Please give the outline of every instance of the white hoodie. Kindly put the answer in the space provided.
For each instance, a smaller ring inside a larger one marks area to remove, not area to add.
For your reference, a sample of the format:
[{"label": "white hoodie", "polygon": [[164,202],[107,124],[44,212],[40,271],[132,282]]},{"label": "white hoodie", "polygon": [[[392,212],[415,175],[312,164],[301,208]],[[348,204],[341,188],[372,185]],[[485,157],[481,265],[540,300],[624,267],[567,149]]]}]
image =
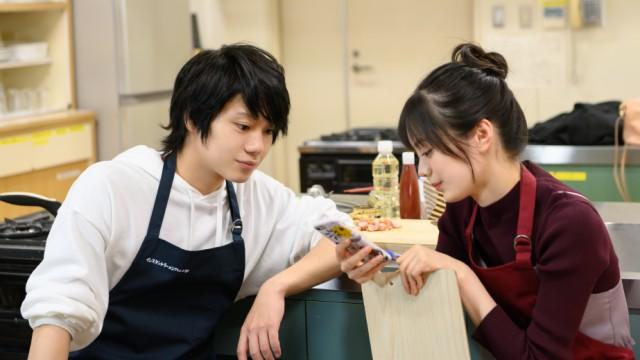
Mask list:
[{"label": "white hoodie", "polygon": [[[109,302],[109,292],[120,280],[131,264],[141,245],[146,233],[163,166],[160,154],[155,150],[142,146],[137,146],[122,153],[112,160],[94,164],[85,171],[73,185],[59,211],[46,243],[44,259],[31,275],[26,286],[27,295],[20,309],[33,328],[45,324],[57,325],[69,331],[72,337],[71,351],[83,348],[93,341],[100,333]],[[242,220],[246,254],[244,280],[237,299],[255,294],[264,281],[289,266],[307,253],[321,238],[312,226],[316,223],[327,220],[349,221],[349,217],[337,210],[334,203],[326,199],[303,196],[299,198],[288,188],[260,171],[255,171],[247,182],[235,185]],[[188,251],[218,247],[231,242],[229,206],[225,186],[210,194],[204,196],[176,173],[160,234],[160,238]]]}]

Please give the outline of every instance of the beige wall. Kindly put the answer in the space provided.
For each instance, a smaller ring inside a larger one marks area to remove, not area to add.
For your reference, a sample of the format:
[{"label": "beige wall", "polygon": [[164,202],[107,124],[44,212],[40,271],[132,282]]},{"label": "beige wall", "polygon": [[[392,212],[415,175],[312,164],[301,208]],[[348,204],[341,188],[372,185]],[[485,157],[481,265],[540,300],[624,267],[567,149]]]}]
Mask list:
[{"label": "beige wall", "polygon": [[345,87],[343,28],[343,0],[282,0],[281,20],[283,59],[292,105],[289,134],[285,141],[286,184],[295,190],[299,189],[298,147],[303,141],[319,137],[319,135],[346,129]]},{"label": "beige wall", "polygon": [[[568,25],[563,28],[549,29],[544,26],[538,0],[501,1],[497,0],[475,0],[474,4],[475,36],[476,41],[487,48],[503,53],[512,69],[507,79],[524,109],[530,124],[547,119],[553,115],[571,110],[575,102],[595,102],[640,95],[640,67],[637,62],[640,57],[640,1],[603,0],[604,25],[600,27],[571,29]],[[492,27],[491,16],[492,8],[497,5],[505,6],[505,27],[499,28]],[[519,10],[522,5],[533,9],[533,20],[531,28],[521,28],[519,18]]]},{"label": "beige wall", "polygon": [[[470,0],[459,0],[444,2],[436,0],[405,0],[392,2],[381,0],[282,0],[282,53],[292,99],[291,131],[286,143],[287,185],[299,190],[298,146],[306,140],[315,139],[324,134],[345,130],[350,127],[395,126],[404,101],[424,74],[447,59],[454,44],[472,39],[472,5]],[[356,75],[351,69],[355,63],[370,66],[370,70]],[[353,56],[357,49],[359,56]]]}]

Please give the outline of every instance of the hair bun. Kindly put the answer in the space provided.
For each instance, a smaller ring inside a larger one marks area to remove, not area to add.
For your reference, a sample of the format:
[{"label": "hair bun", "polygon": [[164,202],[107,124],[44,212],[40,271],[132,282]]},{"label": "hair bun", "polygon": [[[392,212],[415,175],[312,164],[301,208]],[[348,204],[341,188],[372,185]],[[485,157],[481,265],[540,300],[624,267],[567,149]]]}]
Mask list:
[{"label": "hair bun", "polygon": [[501,79],[505,80],[508,72],[508,66],[504,57],[498,53],[494,52],[485,52],[480,46],[470,43],[465,43],[457,46],[454,50],[452,56],[452,62],[467,65],[467,66],[481,70],[488,74],[499,77]]}]

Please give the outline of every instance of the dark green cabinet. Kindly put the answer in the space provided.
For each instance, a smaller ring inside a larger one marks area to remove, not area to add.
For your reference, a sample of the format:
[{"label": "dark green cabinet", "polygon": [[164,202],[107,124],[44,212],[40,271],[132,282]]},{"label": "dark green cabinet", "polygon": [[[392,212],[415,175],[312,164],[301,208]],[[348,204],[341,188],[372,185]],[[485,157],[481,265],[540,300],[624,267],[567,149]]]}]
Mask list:
[{"label": "dark green cabinet", "polygon": [[[307,358],[305,310],[305,301],[287,299],[285,302],[285,314],[282,321],[279,334],[281,345],[283,352],[281,359],[302,360]],[[255,298],[251,297],[242,300],[234,304],[221,320],[216,330],[215,340],[214,344],[217,354],[235,357],[239,336],[240,330]]]},{"label": "dark green cabinet", "polygon": [[[328,290],[311,290],[287,299],[285,305],[285,313],[279,333],[282,352],[281,359],[310,360],[323,360],[327,359],[338,360],[371,360],[371,354],[364,310],[360,293],[345,292]],[[235,356],[240,330],[255,298],[251,297],[235,303],[223,317],[216,330],[215,348],[221,359],[229,359]]]},{"label": "dark green cabinet", "polygon": [[[280,330],[280,340],[283,353],[281,359],[302,360],[368,360],[372,358],[371,354],[364,307],[360,293],[351,292],[314,289],[287,299],[285,303],[285,313]],[[215,348],[221,360],[235,358],[240,329],[253,302],[253,297],[239,301],[234,304],[221,320],[216,331]],[[472,360],[485,360],[493,357],[470,337],[475,329],[467,317],[467,331],[469,337],[470,351]],[[630,309],[630,317],[632,337],[638,342],[634,347],[636,357],[640,360],[640,310]]]},{"label": "dark green cabinet", "polygon": [[307,318],[307,341],[309,360],[323,360],[327,359],[338,360],[367,360],[372,359],[364,309],[364,305],[361,303],[306,301]]},{"label": "dark green cabinet", "polygon": [[[569,186],[586,196],[592,201],[623,201],[616,187],[612,171],[612,165],[550,165],[540,164],[546,171],[550,172],[560,180]],[[627,166],[625,171],[626,175],[626,179],[630,194],[633,201],[640,201],[640,166]]]}]

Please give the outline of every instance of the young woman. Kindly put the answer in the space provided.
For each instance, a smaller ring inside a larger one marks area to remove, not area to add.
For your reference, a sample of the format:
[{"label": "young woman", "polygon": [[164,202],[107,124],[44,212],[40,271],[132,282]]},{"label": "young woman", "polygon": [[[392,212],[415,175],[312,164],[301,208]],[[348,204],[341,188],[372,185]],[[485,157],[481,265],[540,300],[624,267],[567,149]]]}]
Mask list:
[{"label": "young woman", "polygon": [[[474,337],[498,359],[633,359],[627,307],[620,277],[618,261],[603,221],[588,200],[532,163],[518,161],[519,154],[527,142],[527,125],[522,110],[505,81],[508,68],[504,57],[471,44],[462,44],[455,48],[451,62],[436,68],[421,82],[404,106],[398,128],[403,142],[419,153],[419,173],[429,179],[449,204],[438,224],[439,236],[436,252],[420,245],[414,246],[399,258],[402,281],[407,293],[418,294],[429,273],[445,267],[456,272],[463,305],[477,327]],[[379,258],[363,264],[362,259],[369,250],[364,249],[353,255],[346,253],[344,243],[336,249],[343,270],[360,283],[368,280],[384,265]]]}]

